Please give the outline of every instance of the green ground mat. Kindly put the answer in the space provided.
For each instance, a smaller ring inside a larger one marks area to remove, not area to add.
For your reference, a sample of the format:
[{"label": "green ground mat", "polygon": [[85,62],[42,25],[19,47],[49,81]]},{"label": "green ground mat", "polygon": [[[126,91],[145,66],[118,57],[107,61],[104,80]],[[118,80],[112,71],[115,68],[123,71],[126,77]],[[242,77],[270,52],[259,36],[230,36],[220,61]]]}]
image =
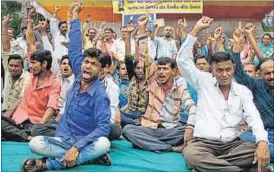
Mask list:
[{"label": "green ground mat", "polygon": [[[176,153],[172,152],[160,154],[150,152],[136,149],[133,149],[130,143],[125,140],[119,141],[112,141],[111,151],[110,155],[112,160],[112,166],[106,167],[108,166],[90,165],[84,165],[69,169],[64,171],[98,171],[102,172],[109,171],[116,171],[118,172],[123,171],[127,172],[136,171],[147,171],[151,172],[158,171],[162,171],[187,172],[186,165],[183,157],[180,153]],[[28,147],[28,143],[12,142],[2,142],[2,166],[1,172],[12,172],[19,171],[21,163],[27,158],[32,157],[40,157],[31,153]]]}]

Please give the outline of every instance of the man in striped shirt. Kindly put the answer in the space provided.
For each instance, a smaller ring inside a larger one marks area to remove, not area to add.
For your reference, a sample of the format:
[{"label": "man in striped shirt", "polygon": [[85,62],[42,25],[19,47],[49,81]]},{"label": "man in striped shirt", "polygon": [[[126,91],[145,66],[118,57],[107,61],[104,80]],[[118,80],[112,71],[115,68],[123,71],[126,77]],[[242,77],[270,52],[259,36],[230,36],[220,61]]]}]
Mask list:
[{"label": "man in striped shirt", "polygon": [[123,133],[126,139],[133,143],[134,146],[145,150],[160,152],[177,151],[179,152],[183,149],[185,126],[179,123],[179,117],[180,107],[183,106],[189,111],[189,118],[193,118],[196,112],[196,107],[188,91],[185,86],[185,81],[181,78],[176,76],[176,61],[168,57],[163,57],[158,60],[157,65],[153,63],[146,52],[146,60],[150,60],[149,61],[146,71],[148,75],[148,82],[149,100],[147,108],[141,122],[141,126],[129,125],[125,126]]}]

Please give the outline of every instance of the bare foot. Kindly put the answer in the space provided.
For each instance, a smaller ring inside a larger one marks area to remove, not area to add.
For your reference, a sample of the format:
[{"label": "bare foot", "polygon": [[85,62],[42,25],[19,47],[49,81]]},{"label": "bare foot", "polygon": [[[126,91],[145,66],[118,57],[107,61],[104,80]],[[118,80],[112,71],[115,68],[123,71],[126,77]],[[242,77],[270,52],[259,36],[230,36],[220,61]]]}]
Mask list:
[{"label": "bare foot", "polygon": [[184,147],[184,145],[180,145],[178,146],[173,146],[172,149],[173,152],[180,152],[181,153],[183,151]]}]

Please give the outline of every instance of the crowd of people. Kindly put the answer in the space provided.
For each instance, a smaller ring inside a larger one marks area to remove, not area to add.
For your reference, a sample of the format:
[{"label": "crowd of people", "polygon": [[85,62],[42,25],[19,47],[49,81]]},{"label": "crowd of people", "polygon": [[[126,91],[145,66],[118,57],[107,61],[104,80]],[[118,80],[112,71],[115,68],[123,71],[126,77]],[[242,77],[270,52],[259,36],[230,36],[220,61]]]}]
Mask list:
[{"label": "crowd of people", "polygon": [[[34,7],[29,12],[26,27],[21,28],[22,37],[16,39],[14,29],[9,28],[10,16],[5,16],[2,22],[2,73],[5,72],[1,123],[2,141],[12,141],[29,142],[29,147],[32,153],[42,155],[41,159],[27,159],[22,163],[21,171],[59,170],[83,164],[99,164],[108,166],[112,164],[109,154],[112,140],[125,139],[132,143],[133,148],[162,153],[173,151],[182,153],[189,169],[196,171],[216,171],[271,170],[269,163],[274,157],[274,52],[273,39],[270,34],[264,34],[261,40],[256,40],[256,27],[251,23],[247,23],[243,28],[241,22],[233,32],[232,38],[228,38],[221,27],[216,28],[213,34],[205,31],[214,23],[211,17],[202,17],[189,32],[186,19],[178,19],[177,28],[165,25],[162,37],[157,37],[159,28],[156,23],[152,32],[147,29],[149,18],[145,15],[138,18],[138,25],[134,27],[132,21],[120,29],[121,37],[115,38],[113,28],[104,28],[107,23],[103,22],[99,29],[90,27],[92,19],[88,14],[84,22],[79,21],[79,15],[84,7],[82,2],[74,1],[69,8],[67,14],[67,21],[59,21],[56,17],[60,9],[57,5],[51,19],[40,18],[38,26],[33,26],[33,17],[37,14]],[[197,37],[203,33],[204,45]]]}]

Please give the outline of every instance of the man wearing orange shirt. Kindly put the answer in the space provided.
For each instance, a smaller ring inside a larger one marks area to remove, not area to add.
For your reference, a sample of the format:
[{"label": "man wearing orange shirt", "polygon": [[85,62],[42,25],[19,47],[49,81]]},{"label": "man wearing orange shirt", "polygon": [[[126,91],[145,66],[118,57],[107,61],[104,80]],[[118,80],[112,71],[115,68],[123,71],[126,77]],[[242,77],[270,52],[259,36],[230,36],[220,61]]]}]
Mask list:
[{"label": "man wearing orange shirt", "polygon": [[21,99],[17,107],[11,109],[2,117],[1,121],[2,139],[10,141],[30,141],[32,138],[31,134],[32,126],[37,123],[44,123],[48,120],[51,119],[54,113],[58,106],[58,99],[60,95],[60,83],[57,77],[56,78],[50,70],[52,62],[52,57],[50,51],[42,51],[36,52],[30,57],[30,70],[32,74],[29,82],[26,87],[24,95]]}]

